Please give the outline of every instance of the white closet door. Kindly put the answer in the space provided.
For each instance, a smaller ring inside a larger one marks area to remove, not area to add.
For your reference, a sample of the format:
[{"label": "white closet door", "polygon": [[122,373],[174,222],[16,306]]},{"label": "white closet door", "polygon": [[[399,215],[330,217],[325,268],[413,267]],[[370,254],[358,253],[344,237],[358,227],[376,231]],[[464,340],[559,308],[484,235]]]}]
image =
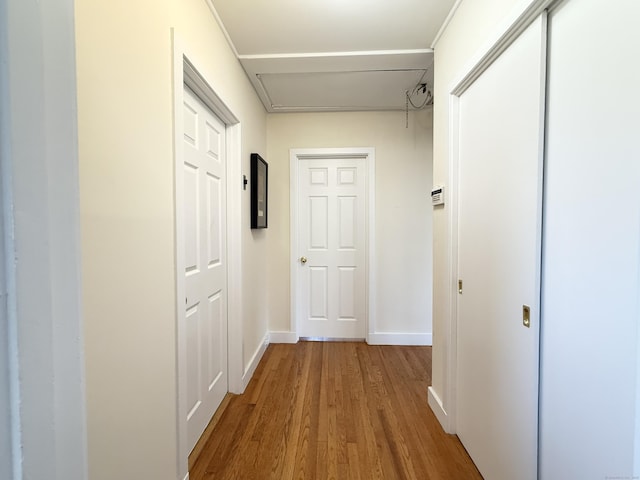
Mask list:
[{"label": "white closet door", "polygon": [[541,478],[599,480],[607,478],[631,479],[640,477],[640,353],[639,344],[640,306],[640,68],[638,61],[640,6],[639,0],[568,0],[550,14],[547,152],[545,182],[545,214],[542,352],[541,373]]},{"label": "white closet door", "polygon": [[[540,17],[459,97],[459,277],[462,282],[462,293],[458,295],[458,338],[457,434],[484,477],[489,480],[533,480],[537,478],[537,428],[538,406],[540,219],[541,206],[542,138],[545,19]],[[530,327],[523,325],[523,308],[526,304],[530,309]]]}]

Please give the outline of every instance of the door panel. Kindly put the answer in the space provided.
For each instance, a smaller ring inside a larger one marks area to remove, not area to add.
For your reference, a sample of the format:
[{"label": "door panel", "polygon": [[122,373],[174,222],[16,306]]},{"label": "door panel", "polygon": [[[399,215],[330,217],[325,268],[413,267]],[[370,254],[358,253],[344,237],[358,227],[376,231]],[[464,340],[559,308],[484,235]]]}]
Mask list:
[{"label": "door panel", "polygon": [[185,284],[187,380],[187,441],[189,451],[195,445],[227,392],[227,332],[226,279],[226,199],[225,127],[191,91],[185,87],[184,94],[184,190]]},{"label": "door panel", "polygon": [[309,310],[309,317],[315,320],[328,320],[328,282],[327,267],[317,267],[311,266],[309,269],[309,297],[310,301]]},{"label": "door panel", "polygon": [[223,201],[221,194],[222,190],[221,179],[208,173],[206,178],[207,190],[207,223],[209,226],[209,230],[207,238],[208,242],[208,264],[210,268],[214,268],[220,266],[222,261],[222,226],[220,223],[220,214],[218,207]]},{"label": "door panel", "polygon": [[187,336],[187,344],[193,346],[187,350],[187,410],[189,413],[188,418],[193,410],[200,402],[200,370],[199,360],[201,356],[198,339],[201,337],[200,328],[201,323],[199,306],[197,305],[187,310],[186,314]]},{"label": "door panel", "polygon": [[357,198],[354,196],[342,196],[338,198],[338,213],[339,217],[338,222],[338,248],[342,250],[349,249],[355,249],[356,247],[357,211]]},{"label": "door panel", "polygon": [[199,263],[199,237],[198,226],[199,228],[198,213],[199,186],[198,179],[198,167],[184,163],[184,212],[185,234],[185,264],[187,275],[193,272],[197,271]]},{"label": "door panel", "polygon": [[[457,434],[484,477],[492,480],[533,479],[537,477],[537,447],[539,292],[542,131],[545,21],[538,18],[459,98],[459,197],[458,268],[464,291],[458,295],[458,341]],[[523,304],[531,308],[531,326],[527,329],[523,324]]]},{"label": "door panel", "polygon": [[298,308],[300,337],[349,338],[358,339],[365,338],[366,320],[366,286],[365,241],[366,185],[365,160],[361,158],[332,159],[304,159],[299,162],[298,208],[300,216],[298,252],[309,261],[299,264],[301,285],[298,289]]},{"label": "door panel", "polygon": [[308,249],[328,249],[328,232],[329,228],[328,221],[328,198],[326,197],[309,197],[309,226],[311,231],[309,244],[307,246]]},{"label": "door panel", "polygon": [[338,317],[339,320],[355,320],[355,308],[354,301],[357,297],[356,288],[357,272],[355,267],[338,267],[338,297],[339,302]]},{"label": "door panel", "polygon": [[[633,0],[606,2],[599,0],[572,0],[563,2],[550,13],[550,29],[546,148],[544,262],[542,352],[541,364],[540,475],[543,479],[577,478],[587,480],[640,477],[640,144],[638,140],[640,103],[640,67],[635,60],[640,42],[640,2]],[[588,101],[594,92],[607,92],[602,101]],[[598,58],[595,69],[592,58]]]}]

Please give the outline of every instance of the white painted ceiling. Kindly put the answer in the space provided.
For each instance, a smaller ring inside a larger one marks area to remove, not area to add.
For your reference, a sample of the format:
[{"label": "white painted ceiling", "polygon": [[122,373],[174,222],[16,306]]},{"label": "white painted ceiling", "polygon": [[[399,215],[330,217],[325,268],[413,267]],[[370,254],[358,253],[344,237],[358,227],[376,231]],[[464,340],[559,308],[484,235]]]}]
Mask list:
[{"label": "white painted ceiling", "polygon": [[[405,110],[407,90],[414,104],[423,104],[433,86],[433,53],[431,46],[454,6],[454,0],[207,0],[254,87],[269,112],[363,110]],[[415,87],[426,83],[426,89]]]}]

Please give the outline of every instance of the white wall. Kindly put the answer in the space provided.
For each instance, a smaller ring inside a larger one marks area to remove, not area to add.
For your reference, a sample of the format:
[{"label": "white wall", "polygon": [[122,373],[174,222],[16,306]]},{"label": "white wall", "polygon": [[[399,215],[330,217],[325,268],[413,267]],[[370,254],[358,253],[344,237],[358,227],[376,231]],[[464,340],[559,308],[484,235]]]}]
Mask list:
[{"label": "white wall", "polygon": [[[485,52],[503,28],[507,19],[512,18],[515,12],[523,9],[523,5],[530,4],[530,0],[484,0],[480,1],[462,1],[451,21],[435,46],[435,76],[433,174],[435,184],[449,186],[449,93],[473,65],[478,55]],[[447,370],[449,351],[448,344],[451,310],[450,306],[452,294],[456,291],[455,280],[449,264],[449,250],[451,246],[450,227],[451,203],[446,203],[444,207],[435,209],[433,216],[433,334],[432,381],[433,391],[443,403],[444,410],[452,409],[451,400],[448,396]]]},{"label": "white wall", "polygon": [[[8,327],[7,296],[7,292],[5,279],[4,256],[4,243],[0,240],[0,329],[0,478],[10,479],[12,474],[13,465],[12,456],[12,409],[10,406],[10,388],[9,373],[10,369],[9,356]],[[3,238],[5,229],[3,223],[0,227],[0,234]],[[3,217],[6,217],[5,210],[3,209]]]},{"label": "white wall", "polygon": [[[1,275],[6,277],[6,297],[2,291],[2,330],[0,352],[4,372],[9,358],[10,408],[11,426],[7,426],[6,377],[0,379],[2,395],[0,466],[2,479],[50,478],[54,480],[87,478],[86,463],[82,334],[79,295],[80,290],[77,134],[73,12],[73,0],[53,0],[46,2],[25,2],[21,0],[0,1],[1,46],[0,55],[0,152],[3,205],[3,255],[6,261]],[[6,440],[11,431],[12,459],[8,461]],[[3,470],[10,466],[14,467],[12,474]]]},{"label": "white wall", "polygon": [[[0,224],[0,478],[11,479],[13,474],[12,447],[13,440],[12,423],[12,415],[9,371],[16,368],[10,365],[9,336],[8,295],[5,261],[5,236],[8,230],[6,223],[11,216],[4,193],[6,189],[2,182],[0,186],[0,210],[2,217]],[[9,75],[7,65],[8,61],[7,10],[7,0],[0,0],[0,105],[5,105],[10,97],[8,81]],[[0,109],[0,179],[7,178],[6,169],[10,151],[8,138],[10,117],[7,109]]]},{"label": "white wall", "polygon": [[410,113],[409,128],[405,128],[405,112],[386,112],[273,114],[268,116],[268,146],[266,159],[270,167],[269,204],[269,239],[272,256],[268,259],[269,283],[275,287],[270,290],[270,331],[288,331],[290,323],[290,304],[289,159],[289,148],[352,147],[375,147],[376,165],[376,189],[375,276],[377,285],[376,304],[376,333],[416,334],[421,338],[431,338],[431,210],[430,201],[431,179],[431,136],[432,118],[430,110]]},{"label": "white wall", "polygon": [[[0,209],[3,219],[0,225],[0,478],[11,479],[13,467],[12,454],[13,434],[12,430],[13,418],[13,410],[10,405],[11,399],[10,380],[9,371],[15,370],[15,366],[11,365],[12,361],[9,351],[9,334],[8,295],[5,264],[5,237],[7,230],[5,223],[7,219],[11,217],[9,208],[5,207],[4,194],[4,189],[0,184]],[[7,153],[5,139],[2,133],[4,128],[0,126],[0,143],[2,150],[1,156],[3,160]],[[5,59],[5,42],[0,39],[0,44],[3,51],[0,58]],[[6,70],[0,73],[0,82],[4,86],[6,74]],[[0,178],[5,178],[4,168],[0,162]],[[3,103],[8,97],[1,88],[1,98]],[[0,31],[5,31],[6,25],[1,23]],[[0,22],[4,22],[5,15],[0,15]],[[5,61],[0,61],[3,66]]]},{"label": "white wall", "polygon": [[[177,448],[176,413],[176,355],[173,172],[172,27],[195,66],[241,122],[243,172],[248,173],[250,152],[266,153],[266,114],[204,0],[137,1],[133,2],[76,0],[76,21],[80,172],[80,191],[87,382],[89,469],[91,479],[176,479]],[[249,191],[242,196],[242,305],[243,321],[243,357],[247,366],[267,332],[269,286],[264,269],[256,267],[267,255],[267,232],[255,234],[249,230]]]},{"label": "white wall", "polygon": [[[550,29],[547,116],[547,141],[544,228],[540,428],[540,473],[542,479],[574,478],[598,480],[605,478],[637,478],[640,472],[634,464],[640,457],[640,446],[637,442],[640,403],[638,397],[638,331],[640,323],[640,147],[637,139],[640,107],[640,68],[634,59],[640,40],[637,21],[640,16],[640,3],[635,0],[619,0],[614,5],[596,0],[569,0],[550,15]],[[594,92],[603,92],[599,99],[593,97]]]}]

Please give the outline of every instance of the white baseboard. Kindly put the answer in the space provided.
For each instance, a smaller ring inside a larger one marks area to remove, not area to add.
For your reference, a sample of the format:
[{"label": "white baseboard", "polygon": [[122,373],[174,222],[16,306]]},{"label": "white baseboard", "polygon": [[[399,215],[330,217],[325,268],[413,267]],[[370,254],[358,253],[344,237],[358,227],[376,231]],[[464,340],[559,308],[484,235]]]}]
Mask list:
[{"label": "white baseboard", "polygon": [[[400,333],[374,333],[369,335],[367,344],[376,345],[396,345],[419,346],[432,346],[432,334]],[[299,338],[296,332],[281,331],[277,332],[273,331],[269,333],[269,343],[297,343]]]},{"label": "white baseboard", "polygon": [[372,333],[369,334],[367,343],[371,345],[395,345],[418,346],[432,346],[432,334],[414,333]]},{"label": "white baseboard", "polygon": [[445,409],[439,397],[431,385],[428,388],[428,404],[446,433],[455,433],[451,429],[449,423],[449,418]]},{"label": "white baseboard", "polygon": [[297,343],[299,338],[295,332],[284,331],[276,332],[271,331],[269,335],[269,343],[278,343],[293,344]]},{"label": "white baseboard", "polygon": [[264,337],[260,345],[254,354],[246,368],[242,378],[242,391],[243,393],[250,381],[268,346],[270,341],[270,336],[268,332]]}]

